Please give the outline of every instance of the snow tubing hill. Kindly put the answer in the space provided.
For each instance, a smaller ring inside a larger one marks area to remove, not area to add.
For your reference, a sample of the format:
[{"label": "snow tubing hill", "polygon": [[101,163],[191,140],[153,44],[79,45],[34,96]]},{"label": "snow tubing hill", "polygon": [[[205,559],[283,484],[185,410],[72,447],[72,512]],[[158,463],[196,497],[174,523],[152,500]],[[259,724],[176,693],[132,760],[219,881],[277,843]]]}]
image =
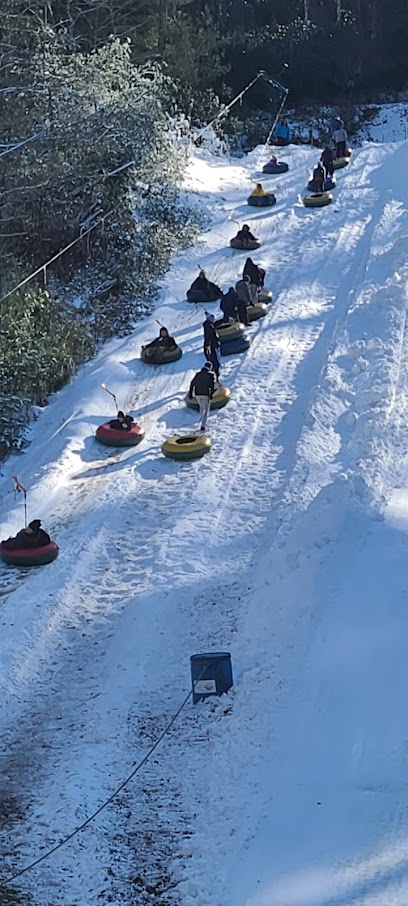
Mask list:
[{"label": "snow tubing hill", "polygon": [[250,195],[247,199],[247,203],[251,206],[262,207],[273,206],[276,202],[276,196],[272,193],[268,193],[267,195],[259,196]]},{"label": "snow tubing hill", "polygon": [[246,351],[250,347],[251,343],[250,337],[246,334],[245,334],[235,339],[226,341],[221,343],[221,356],[227,357],[226,356],[238,354]]},{"label": "snow tubing hill", "polygon": [[267,163],[263,166],[262,171],[264,173],[273,175],[283,173],[289,171],[289,166],[286,162],[280,161],[275,164]]},{"label": "snow tubing hill", "polygon": [[255,305],[247,307],[247,315],[249,322],[255,321],[265,316],[267,312],[267,305],[264,303],[256,303]]},{"label": "snow tubing hill", "polygon": [[45,565],[53,561],[57,558],[59,551],[59,547],[54,541],[50,541],[47,545],[35,548],[22,548],[13,550],[3,549],[3,543],[0,544],[0,557],[3,562],[9,565],[25,567],[30,566],[36,566]]},{"label": "snow tubing hill", "polygon": [[260,248],[261,244],[260,240],[256,239],[252,240],[242,240],[235,237],[230,240],[230,247],[237,250],[244,250],[242,251],[255,250]]},{"label": "snow tubing hill", "polygon": [[171,363],[176,361],[180,359],[182,355],[182,350],[178,345],[175,349],[168,350],[162,351],[159,355],[156,351],[153,358],[148,355],[146,350],[142,350],[141,355],[141,359],[146,363],[150,365],[162,365]]},{"label": "snow tubing hill", "polygon": [[[217,388],[211,401],[210,408],[212,410],[217,410],[223,408],[229,401],[231,397],[231,391],[226,386],[219,385]],[[187,392],[185,399],[187,407],[198,411],[199,407],[195,398],[190,399]]]},{"label": "snow tubing hill", "polygon": [[208,296],[203,291],[199,290],[189,289],[186,294],[187,301],[195,303],[204,303],[206,304],[217,301],[220,297],[220,295],[214,293]]},{"label": "snow tubing hill", "polygon": [[162,445],[162,452],[168,458],[180,461],[191,461],[202,457],[210,451],[211,447],[211,440],[204,435],[180,435],[166,440]]},{"label": "snow tubing hill", "polygon": [[316,193],[308,196],[308,195],[303,198],[303,203],[306,207],[313,208],[323,207],[329,205],[333,199],[333,196],[329,193],[324,192],[322,193]]},{"label": "snow tubing hill", "polygon": [[116,447],[128,447],[138,445],[143,439],[145,435],[144,428],[137,424],[133,425],[129,430],[121,429],[115,429],[109,426],[109,421],[99,426],[96,431],[96,437],[99,442],[107,446]]},{"label": "snow tubing hill", "polygon": [[349,162],[349,158],[347,157],[342,157],[340,158],[336,158],[333,160],[333,164],[334,170],[336,170],[344,168],[348,166]]},{"label": "snow tubing hill", "polygon": [[228,341],[237,339],[244,335],[245,331],[245,327],[242,323],[236,322],[231,323],[223,321],[216,321],[214,326],[215,326],[217,334],[222,343]]}]

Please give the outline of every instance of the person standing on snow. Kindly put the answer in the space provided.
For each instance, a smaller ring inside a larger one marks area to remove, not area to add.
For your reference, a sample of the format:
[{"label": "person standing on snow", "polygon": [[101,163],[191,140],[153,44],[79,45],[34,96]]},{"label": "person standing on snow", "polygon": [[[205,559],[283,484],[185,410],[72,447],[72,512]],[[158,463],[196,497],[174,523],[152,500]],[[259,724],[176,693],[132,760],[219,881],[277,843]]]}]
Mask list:
[{"label": "person standing on snow", "polygon": [[320,160],[322,164],[325,169],[327,176],[333,177],[334,168],[333,163],[333,154],[332,149],[328,146],[326,146],[323,151],[321,155]]},{"label": "person standing on snow", "polygon": [[237,282],[235,288],[240,301],[244,303],[246,307],[254,306],[258,300],[258,296],[256,287],[250,283],[250,277],[247,275]]},{"label": "person standing on snow", "polygon": [[252,261],[252,258],[248,257],[245,264],[243,272],[243,277],[248,275],[250,279],[250,283],[256,286],[258,290],[263,288],[264,284],[265,274],[265,270],[261,268]]},{"label": "person standing on snow", "polygon": [[211,362],[207,361],[201,369],[195,376],[191,382],[189,390],[189,399],[196,399],[199,409],[201,420],[200,432],[204,432],[206,427],[207,420],[210,409],[211,401],[215,391],[215,379],[212,367]]},{"label": "person standing on snow", "polygon": [[203,323],[204,333],[204,353],[207,360],[212,366],[217,383],[219,379],[220,366],[219,357],[220,341],[215,328],[215,318],[213,314],[206,311],[206,319]]},{"label": "person standing on snow", "polygon": [[319,162],[313,171],[313,175],[312,179],[314,186],[314,191],[319,192],[323,192],[324,184],[326,176],[325,170],[321,163]]},{"label": "person standing on snow", "polygon": [[343,126],[335,129],[332,136],[334,142],[336,146],[336,158],[346,157],[346,147],[348,140],[347,133]]},{"label": "person standing on snow", "polygon": [[234,320],[239,320],[239,305],[240,301],[238,296],[233,287],[230,287],[225,295],[223,295],[220,303],[220,307],[225,321]]}]

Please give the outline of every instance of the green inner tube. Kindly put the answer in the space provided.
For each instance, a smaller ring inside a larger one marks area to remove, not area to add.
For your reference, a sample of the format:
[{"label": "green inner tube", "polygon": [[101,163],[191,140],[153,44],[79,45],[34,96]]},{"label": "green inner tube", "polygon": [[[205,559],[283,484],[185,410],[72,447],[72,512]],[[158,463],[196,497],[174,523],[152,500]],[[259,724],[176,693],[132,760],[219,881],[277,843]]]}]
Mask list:
[{"label": "green inner tube", "polygon": [[253,306],[247,306],[247,314],[249,322],[257,320],[265,316],[267,312],[267,307],[266,303],[258,303]]},{"label": "green inner tube", "polygon": [[215,327],[218,335],[221,342],[225,342],[231,340],[236,339],[244,335],[245,331],[245,325],[238,322],[232,322],[228,323],[224,323],[220,324],[215,323]]}]

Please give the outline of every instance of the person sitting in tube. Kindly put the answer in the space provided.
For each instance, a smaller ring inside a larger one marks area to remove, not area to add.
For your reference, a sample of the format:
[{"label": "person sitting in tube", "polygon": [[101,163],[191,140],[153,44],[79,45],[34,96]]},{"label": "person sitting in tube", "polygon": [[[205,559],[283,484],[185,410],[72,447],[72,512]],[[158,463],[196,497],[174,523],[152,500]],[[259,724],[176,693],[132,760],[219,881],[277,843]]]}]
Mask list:
[{"label": "person sitting in tube", "polygon": [[269,195],[270,193],[263,189],[263,187],[261,183],[256,183],[255,189],[251,192],[251,196],[256,197],[264,197]]},{"label": "person sitting in tube", "polygon": [[250,231],[249,225],[245,224],[238,232],[235,238],[240,241],[258,241],[254,235]]},{"label": "person sitting in tube", "polygon": [[109,421],[109,425],[112,429],[117,430],[124,430],[129,431],[134,424],[134,420],[132,416],[123,414],[123,411],[119,410],[116,418]]},{"label": "person sitting in tube", "polygon": [[212,282],[207,278],[205,273],[203,269],[201,269],[197,278],[193,282],[190,288],[190,290],[202,292],[209,300],[215,295],[216,297],[221,298],[222,292],[220,288],[216,284]]},{"label": "person sitting in tube", "polygon": [[41,520],[34,519],[24,528],[18,532],[16,536],[8,538],[2,542],[2,547],[7,550],[11,550],[42,547],[50,543],[50,536],[41,527]]},{"label": "person sitting in tube", "polygon": [[177,346],[175,339],[171,337],[167,328],[161,325],[159,333],[159,337],[156,338],[147,345],[142,346],[142,351],[161,351],[175,349]]}]

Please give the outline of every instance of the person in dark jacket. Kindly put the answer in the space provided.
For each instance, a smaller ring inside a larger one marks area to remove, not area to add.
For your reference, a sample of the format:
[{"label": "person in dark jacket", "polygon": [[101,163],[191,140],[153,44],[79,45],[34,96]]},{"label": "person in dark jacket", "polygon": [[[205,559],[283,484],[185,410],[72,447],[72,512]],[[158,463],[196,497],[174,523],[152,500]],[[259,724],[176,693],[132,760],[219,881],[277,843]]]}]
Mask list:
[{"label": "person in dark jacket", "polygon": [[219,357],[220,341],[215,328],[215,318],[213,314],[206,311],[206,319],[203,323],[204,333],[204,353],[207,360],[212,366],[217,383],[219,378],[220,366]]},{"label": "person in dark jacket", "polygon": [[201,269],[197,278],[193,282],[190,288],[192,290],[200,291],[211,301],[221,298],[222,292],[220,288],[216,284],[209,281],[205,274],[204,270]]},{"label": "person in dark jacket", "polygon": [[132,427],[134,423],[133,417],[129,415],[125,415],[122,411],[118,411],[116,419],[109,420],[109,425],[112,429],[119,430],[125,430],[129,431]]},{"label": "person in dark jacket", "polygon": [[235,238],[241,241],[258,241],[254,235],[251,232],[248,225],[244,224],[242,228],[238,232]]},{"label": "person in dark jacket", "polygon": [[238,296],[240,300],[244,303],[245,307],[253,307],[257,302],[258,297],[256,287],[250,283],[249,275],[247,275],[237,282],[235,288]]},{"label": "person in dark jacket", "polygon": [[330,134],[334,134],[333,133],[336,129],[341,128],[344,126],[343,120],[338,116],[332,116],[329,122],[329,126]]},{"label": "person in dark jacket", "polygon": [[312,181],[314,185],[314,191],[319,192],[323,192],[324,184],[326,176],[326,173],[324,168],[320,162],[318,162],[317,166],[314,168],[313,173]]},{"label": "person in dark jacket", "polygon": [[220,307],[223,313],[224,318],[226,321],[230,320],[239,320],[239,306],[240,300],[236,292],[233,287],[230,287],[225,295],[223,295],[220,303]]},{"label": "person in dark jacket", "polygon": [[177,344],[174,338],[170,335],[168,330],[165,326],[160,327],[159,336],[148,344],[142,347],[142,352],[144,353],[145,357],[151,360],[158,359],[164,351],[175,349],[177,348]]},{"label": "person in dark jacket", "polygon": [[200,371],[197,373],[191,382],[189,390],[189,397],[191,400],[194,396],[198,404],[201,420],[201,425],[200,430],[204,433],[206,426],[207,420],[210,409],[211,401],[215,391],[215,379],[212,367],[211,362],[207,361]]},{"label": "person in dark jacket", "polygon": [[250,279],[250,283],[254,285],[259,289],[262,289],[264,285],[265,274],[265,270],[261,268],[254,263],[251,258],[248,257],[245,264],[243,272],[243,277],[248,275]]},{"label": "person in dark jacket", "polygon": [[44,546],[50,543],[50,536],[41,527],[41,520],[37,519],[31,521],[27,527],[19,531],[15,537],[12,537],[2,542],[3,548],[7,550],[23,549],[28,548],[35,548]]},{"label": "person in dark jacket", "polygon": [[333,154],[332,149],[328,146],[326,146],[321,155],[320,160],[322,164],[325,169],[327,176],[333,177],[334,168],[333,163]]}]

